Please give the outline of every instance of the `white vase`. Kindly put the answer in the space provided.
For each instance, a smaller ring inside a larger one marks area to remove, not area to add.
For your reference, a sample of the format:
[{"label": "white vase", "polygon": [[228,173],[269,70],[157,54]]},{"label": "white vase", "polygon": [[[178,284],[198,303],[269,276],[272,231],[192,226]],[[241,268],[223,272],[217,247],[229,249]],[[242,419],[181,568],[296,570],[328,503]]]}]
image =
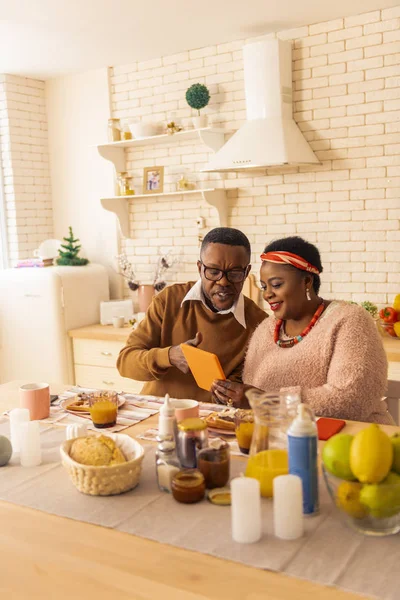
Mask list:
[{"label": "white vase", "polygon": [[193,125],[195,129],[207,128],[208,124],[208,119],[207,115],[200,115],[192,118]]}]

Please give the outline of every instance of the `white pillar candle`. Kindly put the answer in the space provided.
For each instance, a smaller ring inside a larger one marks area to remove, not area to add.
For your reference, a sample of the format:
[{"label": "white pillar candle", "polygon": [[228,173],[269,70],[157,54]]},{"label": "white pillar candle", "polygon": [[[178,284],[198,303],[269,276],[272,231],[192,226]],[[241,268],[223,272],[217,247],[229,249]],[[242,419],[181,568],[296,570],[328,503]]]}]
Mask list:
[{"label": "white pillar candle", "polygon": [[258,541],[261,537],[262,530],[261,523],[261,506],[260,485],[259,481],[253,478],[245,477],[239,477],[231,480],[231,506],[232,528],[232,536],[233,540],[239,543],[253,543]]},{"label": "white pillar candle", "polygon": [[12,447],[14,452],[20,452],[20,427],[21,423],[25,423],[30,421],[30,414],[29,409],[25,408],[16,408],[11,410],[9,414],[10,424],[10,434]]},{"label": "white pillar candle", "polygon": [[22,423],[20,426],[21,435],[20,440],[20,458],[21,466],[28,467],[36,466],[41,464],[41,451],[40,436],[39,423],[36,421],[31,421],[26,423]]},{"label": "white pillar candle", "polygon": [[303,509],[302,486],[301,480],[298,476],[289,474],[276,477],[273,481],[273,500],[274,528],[275,536],[285,540],[295,540],[303,535]]}]

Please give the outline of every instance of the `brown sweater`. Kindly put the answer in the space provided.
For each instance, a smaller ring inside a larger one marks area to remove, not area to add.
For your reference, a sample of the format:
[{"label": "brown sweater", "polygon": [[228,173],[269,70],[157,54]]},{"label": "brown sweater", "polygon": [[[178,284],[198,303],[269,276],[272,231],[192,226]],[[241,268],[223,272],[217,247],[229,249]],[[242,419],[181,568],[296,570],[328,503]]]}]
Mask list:
[{"label": "brown sweater", "polygon": [[142,389],[143,394],[162,396],[168,393],[171,397],[193,399],[203,402],[211,401],[211,393],[198,387],[191,373],[185,374],[170,364],[168,353],[171,346],[177,345],[194,338],[197,332],[202,332],[203,340],[199,347],[204,350],[215,353],[218,357],[227,378],[236,381],[241,381],[244,357],[247,343],[256,328],[268,315],[251,300],[245,297],[245,312],[246,328],[239,324],[233,313],[223,314],[214,313],[197,300],[188,300],[181,306],[182,300],[194,284],[194,282],[169,286],[156,296],[148,310],[145,318],[130,335],[125,346],[120,352],[117,363],[118,370],[122,376],[147,382]]}]

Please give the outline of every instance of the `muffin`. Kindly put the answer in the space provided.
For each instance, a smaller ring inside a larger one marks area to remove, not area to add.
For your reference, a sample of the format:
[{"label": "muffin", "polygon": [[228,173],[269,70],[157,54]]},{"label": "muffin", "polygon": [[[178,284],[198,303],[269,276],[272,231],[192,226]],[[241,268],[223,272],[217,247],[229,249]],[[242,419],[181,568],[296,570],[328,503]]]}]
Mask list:
[{"label": "muffin", "polygon": [[94,436],[89,436],[75,439],[71,446],[70,455],[72,459],[81,464],[95,466],[112,466],[127,462],[125,457],[120,449],[116,445],[112,438],[105,436],[96,437]]}]

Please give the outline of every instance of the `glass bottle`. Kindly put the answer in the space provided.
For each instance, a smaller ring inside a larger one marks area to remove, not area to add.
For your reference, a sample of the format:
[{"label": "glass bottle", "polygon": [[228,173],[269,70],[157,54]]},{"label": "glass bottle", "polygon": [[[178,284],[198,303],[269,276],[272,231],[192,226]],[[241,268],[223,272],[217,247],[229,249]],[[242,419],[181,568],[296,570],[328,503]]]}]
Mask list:
[{"label": "glass bottle", "polygon": [[132,134],[127,123],[122,123],[121,126],[121,140],[131,140],[132,138]]},{"label": "glass bottle", "polygon": [[118,189],[118,195],[122,196],[133,195],[134,195],[134,191],[131,186],[130,182],[131,178],[129,177],[127,172],[120,172],[117,177]]},{"label": "glass bottle", "polygon": [[161,491],[171,492],[172,479],[180,470],[180,464],[176,454],[175,443],[172,436],[165,436],[167,437],[158,438],[159,444],[156,453],[156,473],[158,486]]},{"label": "glass bottle", "polygon": [[108,120],[108,138],[109,142],[121,141],[121,136],[120,119],[116,118],[111,118],[109,119]]},{"label": "glass bottle", "polygon": [[273,480],[276,476],[288,473],[287,430],[288,419],[286,407],[281,400],[279,393],[269,393],[254,389],[250,389],[246,392],[249,402],[254,414],[254,430],[251,442],[249,460],[245,471],[246,476],[259,479],[261,488],[261,495],[265,497],[272,497]]}]

